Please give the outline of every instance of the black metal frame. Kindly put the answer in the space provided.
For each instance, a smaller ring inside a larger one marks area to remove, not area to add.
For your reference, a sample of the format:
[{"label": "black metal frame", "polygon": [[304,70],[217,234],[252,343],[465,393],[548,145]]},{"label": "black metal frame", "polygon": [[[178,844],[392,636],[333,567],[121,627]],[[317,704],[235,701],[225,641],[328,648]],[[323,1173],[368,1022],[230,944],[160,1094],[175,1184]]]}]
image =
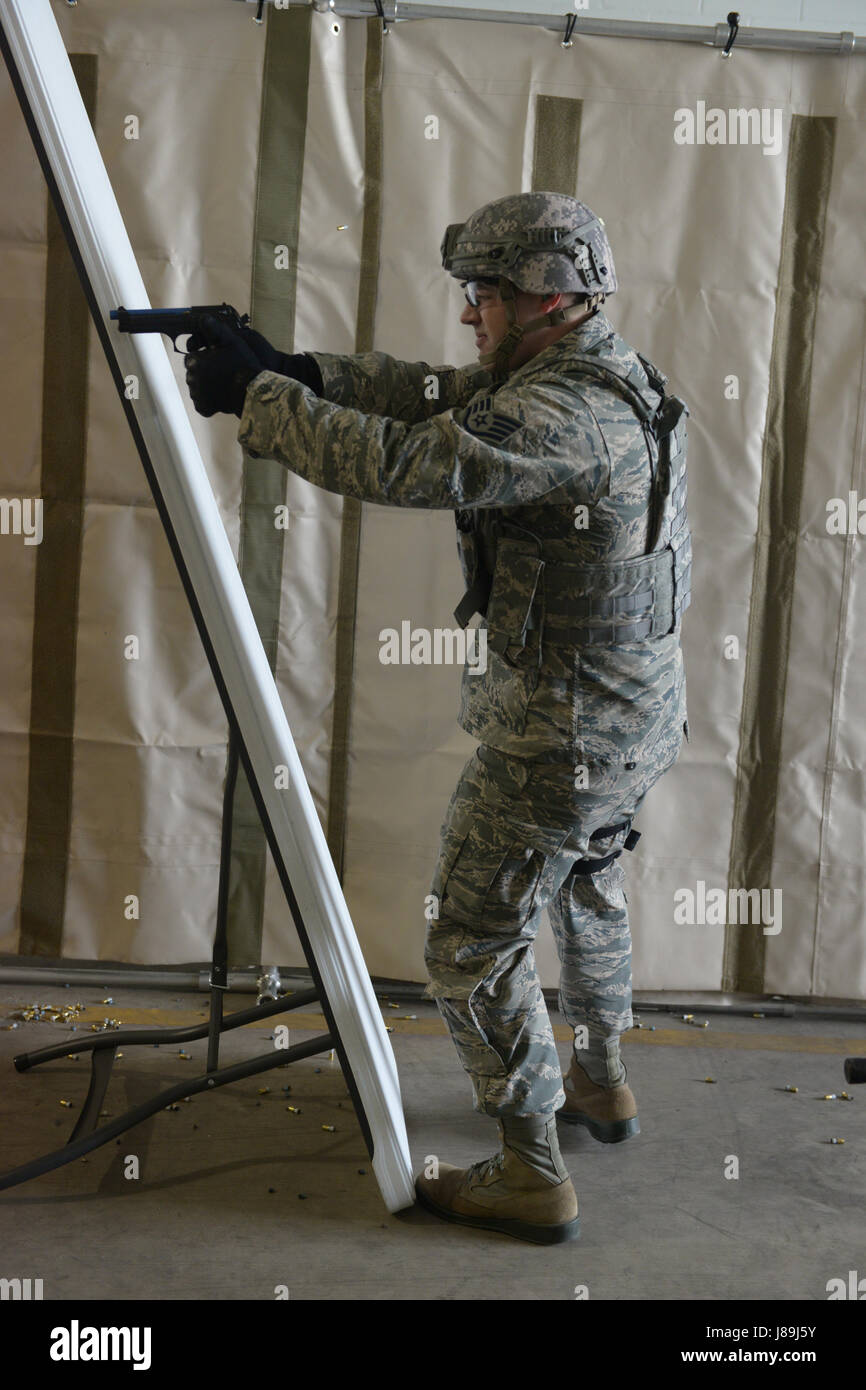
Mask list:
[{"label": "black metal frame", "polygon": [[[278,1049],[230,1067],[219,1068],[219,1042],[221,1034],[251,1022],[324,1001],[316,987],[223,1016],[223,996],[228,987],[227,925],[230,870],[231,815],[239,761],[236,739],[230,734],[224,795],[218,904],[210,980],[210,1008],[207,1022],[192,1027],[121,1030],[84,1039],[56,1044],[14,1057],[14,1065],[20,1073],[46,1062],[70,1055],[70,1045],[78,1052],[91,1052],[91,1086],[66,1146],[0,1175],[0,1191],[65,1165],[92,1151],[171,1104],[186,1098],[338,1047],[336,1030],[285,1049]],[[205,1074],[185,1080],[101,1126],[96,1125],[119,1047],[190,1042],[205,1037],[209,1038]]]}]

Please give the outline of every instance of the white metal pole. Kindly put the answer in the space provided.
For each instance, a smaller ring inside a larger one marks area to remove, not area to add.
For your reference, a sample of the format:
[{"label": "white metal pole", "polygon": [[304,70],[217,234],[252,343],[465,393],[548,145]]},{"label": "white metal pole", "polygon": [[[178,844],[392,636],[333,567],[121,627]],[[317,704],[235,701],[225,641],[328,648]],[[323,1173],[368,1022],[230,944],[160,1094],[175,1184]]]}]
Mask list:
[{"label": "white metal pole", "polygon": [[[144,284],[50,5],[50,0],[0,0],[0,20],[23,97],[49,165],[89,288],[89,297],[116,382],[135,374],[141,383],[138,401],[124,401],[143,438],[241,736],[283,867],[288,876],[375,1144],[372,1165],[388,1210],[397,1211],[415,1202],[412,1174],[395,1060],[359,945],[227,536],[164,345],[156,336],[121,334],[109,319],[110,309],[150,307]],[[288,789],[276,789],[276,768],[288,767]]]}]

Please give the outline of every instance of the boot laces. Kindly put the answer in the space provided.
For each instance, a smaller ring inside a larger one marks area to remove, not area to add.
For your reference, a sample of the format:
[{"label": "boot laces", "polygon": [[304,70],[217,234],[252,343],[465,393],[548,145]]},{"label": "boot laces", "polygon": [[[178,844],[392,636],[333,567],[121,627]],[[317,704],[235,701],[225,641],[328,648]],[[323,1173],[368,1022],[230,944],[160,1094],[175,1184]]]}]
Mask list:
[{"label": "boot laces", "polygon": [[468,1181],[477,1180],[482,1181],[497,1169],[501,1171],[504,1167],[505,1159],[504,1150],[494,1156],[475,1163],[468,1168],[466,1176]]}]

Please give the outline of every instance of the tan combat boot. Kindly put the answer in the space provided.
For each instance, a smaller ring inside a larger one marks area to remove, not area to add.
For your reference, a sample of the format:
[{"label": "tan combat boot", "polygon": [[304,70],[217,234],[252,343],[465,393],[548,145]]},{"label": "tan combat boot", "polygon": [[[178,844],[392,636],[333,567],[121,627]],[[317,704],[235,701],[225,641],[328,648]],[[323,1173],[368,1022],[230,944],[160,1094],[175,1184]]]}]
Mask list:
[{"label": "tan combat boot", "polygon": [[507,1234],[533,1243],[552,1244],[576,1239],[579,1234],[578,1199],[570,1177],[556,1184],[525,1162],[504,1143],[504,1135],[500,1124],[503,1146],[500,1154],[462,1169],[443,1163],[438,1164],[438,1177],[419,1176],[414,1184],[420,1205],[445,1220]]},{"label": "tan combat boot", "polygon": [[571,1066],[564,1082],[566,1098],[565,1105],[557,1112],[558,1118],[568,1123],[585,1125],[593,1137],[602,1142],[609,1143],[621,1142],[640,1133],[636,1100],[626,1081],[613,1087],[605,1087],[594,1083],[579,1064],[572,1052]]}]

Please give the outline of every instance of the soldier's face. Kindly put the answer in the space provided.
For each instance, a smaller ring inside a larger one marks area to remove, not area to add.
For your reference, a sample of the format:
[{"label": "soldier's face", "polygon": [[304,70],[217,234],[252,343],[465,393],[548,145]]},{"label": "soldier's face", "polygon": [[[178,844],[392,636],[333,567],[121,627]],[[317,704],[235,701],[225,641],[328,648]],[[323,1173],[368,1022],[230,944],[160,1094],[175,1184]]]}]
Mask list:
[{"label": "soldier's face", "polygon": [[[509,327],[506,308],[500,297],[498,286],[475,281],[476,307],[467,302],[459,321],[473,328],[478,356],[495,350],[506,334]],[[518,290],[516,297],[517,322],[524,323],[558,306],[562,297],[559,293],[549,296],[533,295]],[[551,330],[542,328],[530,334],[520,342],[509,362],[513,370],[547,346],[546,335]]]},{"label": "soldier's face", "polygon": [[507,331],[506,311],[496,286],[475,282],[475,296],[478,302],[476,307],[467,301],[459,322],[473,327],[475,335],[475,344],[479,355],[494,350]]}]

